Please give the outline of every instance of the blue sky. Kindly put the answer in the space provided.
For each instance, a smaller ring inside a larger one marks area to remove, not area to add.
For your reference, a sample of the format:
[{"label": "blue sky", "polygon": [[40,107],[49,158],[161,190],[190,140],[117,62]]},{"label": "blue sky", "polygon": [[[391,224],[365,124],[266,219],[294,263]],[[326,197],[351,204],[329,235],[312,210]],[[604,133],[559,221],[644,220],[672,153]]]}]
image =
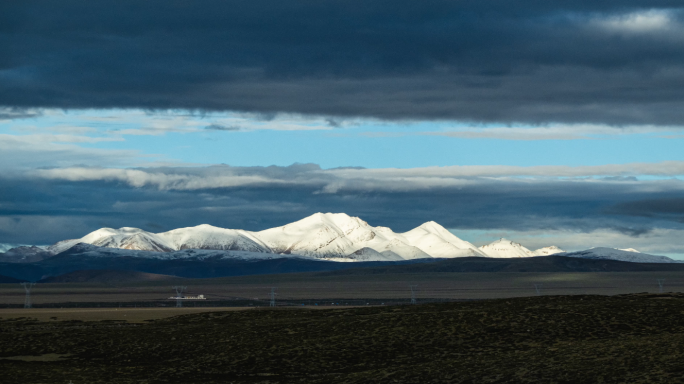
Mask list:
[{"label": "blue sky", "polygon": [[[341,120],[332,127],[326,118],[289,115],[277,115],[268,120],[253,115],[233,113],[189,114],[179,111],[153,113],[137,110],[94,110],[72,111],[50,110],[38,117],[0,121],[0,132],[8,135],[71,134],[75,140],[86,137],[104,141],[78,144],[83,147],[114,150],[133,150],[148,157],[140,160],[141,165],[153,159],[162,162],[210,165],[223,163],[238,166],[289,165],[295,163],[315,163],[327,168],[354,166],[373,168],[404,168],[458,165],[508,165],[523,166],[546,165],[593,165],[684,160],[684,135],[678,127],[575,125],[548,124],[544,126],[473,124],[446,121],[426,122],[387,122],[369,119],[355,119]],[[214,130],[205,128],[214,124],[239,130]]]},{"label": "blue sky", "polygon": [[[430,219],[441,221],[460,237],[481,245],[505,236],[532,248],[553,244],[573,250],[597,246],[631,247],[684,259],[684,255],[675,244],[684,228],[664,212],[642,214],[639,208],[623,208],[633,200],[638,202],[678,197],[684,166],[683,135],[678,127],[586,125],[521,125],[469,124],[445,121],[395,122],[372,119],[342,119],[286,114],[265,117],[253,114],[235,113],[192,114],[183,111],[103,110],[64,110],[44,109],[30,117],[0,120],[0,140],[3,175],[35,175],[42,180],[66,180],[73,185],[68,193],[102,194],[102,201],[90,201],[91,210],[109,212],[110,218],[80,219],[61,213],[51,219],[69,221],[70,234],[50,235],[44,242],[77,236],[101,226],[146,226],[163,229],[208,222],[222,226],[258,229],[295,220],[315,211],[350,211],[376,225],[387,225],[403,231]],[[193,196],[216,209],[216,198],[225,199],[240,193],[211,188],[224,188],[215,175],[203,173],[207,166],[225,164],[233,167],[229,173],[261,178],[268,166],[278,166],[281,181],[307,187],[318,182],[316,171],[290,171],[288,166],[294,163],[313,163],[325,170],[340,167],[364,167],[378,172],[363,175],[327,174],[327,179],[308,194],[300,192],[277,203],[272,196],[257,204],[277,212],[288,206],[291,211],[278,219],[249,219],[256,214],[249,200],[255,192],[243,192],[244,206],[233,221],[220,216],[202,216],[208,206],[182,208],[195,213],[190,223],[184,213],[172,218],[140,219],[118,211],[122,205],[130,205],[120,193],[139,195],[162,194],[142,200],[170,199],[166,209],[178,209],[169,194],[180,193]],[[129,168],[170,177],[196,173],[205,187],[180,186],[152,180],[140,181],[123,176],[103,176],[99,174]],[[40,216],[41,208],[29,208],[28,217],[8,203],[6,241]],[[383,213],[343,202],[359,192],[364,200],[372,193],[387,201]],[[600,181],[607,177],[627,177],[626,189]],[[442,188],[457,188],[449,193],[460,201],[450,209]],[[322,191],[335,199],[312,203],[310,198]],[[73,174],[35,174],[35,170],[52,168]],[[604,213],[613,209],[630,211],[625,217]],[[99,187],[78,185],[98,180],[110,183]],[[422,197],[436,202],[432,208],[421,207]],[[84,212],[78,201],[65,212]],[[413,194],[395,200],[397,192]],[[563,188],[576,191],[563,198]],[[403,169],[406,173],[394,176],[395,168]],[[472,196],[493,194],[481,200]],[[600,188],[595,197],[589,188]],[[573,183],[560,188],[564,179]],[[496,189],[512,191],[497,195]]]}]

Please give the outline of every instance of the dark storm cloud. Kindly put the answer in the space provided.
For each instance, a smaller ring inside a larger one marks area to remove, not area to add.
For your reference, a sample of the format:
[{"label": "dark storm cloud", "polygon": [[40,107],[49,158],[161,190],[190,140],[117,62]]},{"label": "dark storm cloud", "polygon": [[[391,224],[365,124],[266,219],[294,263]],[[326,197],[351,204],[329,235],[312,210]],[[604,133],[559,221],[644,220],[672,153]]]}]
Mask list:
[{"label": "dark storm cloud", "polygon": [[199,110],[242,110],[270,116],[279,112],[403,119],[456,119],[509,122],[586,122],[628,124],[682,124],[684,120],[684,58],[681,1],[544,1],[536,0],[422,1],[404,0],[202,1],[24,1],[2,1],[0,12],[0,106],[83,108],[96,107],[184,108]]},{"label": "dark storm cloud", "polygon": [[0,107],[0,120],[4,120],[23,119],[40,117],[42,115],[42,111],[33,109],[12,107],[7,108],[7,107],[4,108]]},{"label": "dark storm cloud", "polygon": [[374,170],[354,169],[323,170],[315,164],[296,164],[288,167],[242,167],[148,168],[120,170],[95,169],[95,176],[81,169],[73,169],[66,173],[27,173],[22,176],[0,177],[0,243],[50,243],[61,239],[79,237],[98,228],[132,226],[156,232],[206,223],[222,227],[260,230],[293,222],[316,212],[341,212],[360,217],[373,225],[387,226],[397,231],[405,231],[432,219],[449,228],[463,229],[554,230],[591,231],[605,229],[635,237],[643,236],[658,228],[684,229],[675,217],[631,215],[615,211],[615,204],[628,205],[648,199],[681,199],[684,189],[682,182],[664,181],[619,182],[599,180],[521,179],[466,176],[462,183],[444,182],[438,183],[427,180],[429,172],[417,170],[425,185],[412,187],[410,177],[374,176],[374,184],[358,179],[341,180],[339,172],[363,173]]},{"label": "dark storm cloud", "polygon": [[609,212],[625,215],[658,218],[667,218],[671,220],[677,220],[684,223],[684,197],[679,196],[677,197],[671,197],[649,198],[641,200],[621,203],[610,208]]}]

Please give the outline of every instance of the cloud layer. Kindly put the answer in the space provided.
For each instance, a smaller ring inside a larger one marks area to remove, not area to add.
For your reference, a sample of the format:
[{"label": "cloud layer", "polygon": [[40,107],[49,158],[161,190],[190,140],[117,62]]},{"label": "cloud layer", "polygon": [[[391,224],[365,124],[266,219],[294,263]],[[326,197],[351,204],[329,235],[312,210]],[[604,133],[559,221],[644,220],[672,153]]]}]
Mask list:
[{"label": "cloud layer", "polygon": [[357,0],[289,1],[205,1],[200,4],[178,1],[66,1],[28,0],[0,4],[0,105],[15,108],[51,107],[64,108],[181,108],[205,110],[236,110],[268,114],[283,112],[338,116],[363,116],[387,119],[448,119],[513,123],[579,123],[681,125],[684,121],[683,16],[680,0],[631,1],[506,1],[384,0],[370,2]]},{"label": "cloud layer", "polygon": [[[115,227],[132,226],[158,231],[206,223],[224,227],[257,230],[285,224],[317,212],[343,212],[360,217],[374,225],[389,226],[398,231],[407,230],[432,219],[449,228],[468,230],[535,231],[568,231],[587,233],[599,230],[610,231],[638,239],[659,230],[684,230],[683,194],[684,182],[675,177],[640,180],[637,176],[668,173],[672,176],[684,173],[681,163],[668,164],[636,164],[621,166],[587,167],[448,167],[405,169],[364,169],[352,168],[322,169],[316,164],[297,164],[287,167],[233,167],[229,166],[140,168],[134,169],[104,168],[65,168],[43,169],[0,177],[0,242],[27,243],[45,243],[78,236],[103,226]],[[42,220],[61,223],[44,232],[28,230]]]}]

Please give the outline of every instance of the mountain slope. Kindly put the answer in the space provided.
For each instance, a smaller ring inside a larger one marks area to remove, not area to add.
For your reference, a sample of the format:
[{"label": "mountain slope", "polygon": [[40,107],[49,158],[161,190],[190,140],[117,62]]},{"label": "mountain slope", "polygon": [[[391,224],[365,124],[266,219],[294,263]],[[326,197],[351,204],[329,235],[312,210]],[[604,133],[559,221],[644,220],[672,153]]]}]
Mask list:
[{"label": "mountain slope", "polygon": [[293,223],[255,233],[255,236],[264,242],[276,253],[289,254],[298,254],[322,258],[342,258],[362,248],[364,244],[374,239],[378,235],[371,226],[361,219],[343,214],[326,214],[318,213]]},{"label": "mountain slope", "polygon": [[47,251],[43,248],[35,246],[21,246],[9,249],[6,253],[0,253],[0,262],[17,263],[27,263],[36,262],[54,256],[52,252]]},{"label": "mountain slope", "polygon": [[317,276],[326,277],[346,275],[412,274],[435,273],[486,273],[495,272],[518,273],[596,272],[613,272],[684,271],[684,263],[667,264],[663,263],[637,263],[613,260],[589,259],[552,255],[554,256],[518,258],[494,258],[472,257],[436,260],[428,263],[418,263],[391,265],[369,266],[360,265],[357,267],[316,273]]},{"label": "mountain slope", "polygon": [[101,247],[161,252],[168,252],[174,250],[172,245],[163,237],[137,228],[126,227],[118,229],[103,228],[90,233],[79,239],[67,240],[59,242],[54,245],[49,247],[48,250],[54,253],[60,253],[80,243],[92,244]]},{"label": "mountain slope", "polygon": [[[503,238],[492,243],[478,248],[472,244],[459,238],[440,225],[431,220],[405,233],[396,233],[386,227],[373,227],[361,219],[342,213],[317,213],[303,219],[286,225],[257,232],[222,228],[206,225],[176,229],[161,233],[152,233],[140,229],[127,227],[118,229],[104,228],[94,231],[79,239],[61,241],[48,248],[52,254],[58,254],[80,243],[115,249],[150,251],[149,257],[175,259],[188,257],[188,253],[177,253],[181,251],[197,250],[243,252],[242,254],[232,253],[233,257],[245,259],[260,259],[275,257],[274,254],[337,261],[381,261],[471,257],[516,258],[560,254],[564,251],[554,246],[542,248],[533,252],[520,244]],[[630,249],[616,252],[629,252],[615,256],[619,260],[657,260],[646,255],[641,258],[636,250]],[[604,251],[600,257],[590,252],[587,257],[610,258]],[[665,258],[659,262],[670,262]]]},{"label": "mountain slope", "polygon": [[[318,213],[283,226],[256,232],[220,228],[208,225],[176,229],[167,232],[155,234],[140,229],[127,227],[118,229],[104,228],[95,231],[79,239],[62,241],[48,248],[52,253],[58,254],[80,243],[90,244],[102,247],[160,252],[171,252],[188,249],[225,250],[298,255],[338,261],[384,260],[458,257],[486,255],[471,244],[460,239],[435,222],[428,222],[406,233],[395,233],[387,227],[374,227],[357,217],[351,217],[343,213]],[[369,250],[356,253],[365,248]]]},{"label": "mountain slope", "polygon": [[53,276],[42,279],[38,283],[82,283],[86,282],[91,283],[117,283],[130,282],[153,281],[159,281],[173,279],[180,279],[176,276],[174,276],[122,270],[80,270],[56,276]]},{"label": "mountain slope", "polygon": [[440,225],[433,221],[429,221],[412,230],[402,234],[402,237],[406,239],[408,243],[420,249],[433,257],[440,258],[447,258],[473,256],[481,256],[485,257],[487,256],[472,244],[457,237]]},{"label": "mountain slope", "polygon": [[23,279],[19,279],[12,277],[1,275],[0,276],[0,284],[13,284],[20,283],[25,281],[27,281]]},{"label": "mountain slope", "polygon": [[500,258],[508,258],[531,257],[536,255],[531,251],[520,244],[503,238],[501,239],[479,248],[484,253],[489,257]]},{"label": "mountain slope", "polygon": [[56,256],[34,263],[0,263],[0,269],[3,275],[18,279],[34,281],[52,276],[56,276],[80,270],[122,270],[175,276],[189,278],[204,278],[232,276],[319,271],[341,269],[359,265],[379,265],[412,263],[412,261],[369,262],[361,263],[343,263],[322,260],[294,255],[278,255],[253,252],[209,250],[184,250],[166,253],[97,247],[89,244],[79,244]]},{"label": "mountain slope", "polygon": [[558,254],[558,256],[562,256],[589,259],[613,260],[637,263],[679,263],[669,257],[652,255],[642,253],[611,248],[598,247],[583,251],[575,252],[569,252]]},{"label": "mountain slope", "polygon": [[565,251],[556,246],[549,246],[547,247],[541,248],[534,251],[533,252],[534,255],[539,256],[547,256],[561,253],[565,252]]},{"label": "mountain slope", "polygon": [[195,227],[181,228],[158,234],[158,236],[166,241],[174,250],[193,249],[232,250],[266,253],[273,253],[270,247],[265,244],[252,233],[247,231],[241,230],[226,229],[204,224]]}]

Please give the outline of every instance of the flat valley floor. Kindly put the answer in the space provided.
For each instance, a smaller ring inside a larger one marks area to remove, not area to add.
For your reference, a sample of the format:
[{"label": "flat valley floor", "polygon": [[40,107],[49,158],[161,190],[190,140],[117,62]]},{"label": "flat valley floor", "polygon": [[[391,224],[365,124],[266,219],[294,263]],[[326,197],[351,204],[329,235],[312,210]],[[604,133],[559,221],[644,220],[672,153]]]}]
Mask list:
[{"label": "flat valley floor", "polygon": [[[170,317],[163,316],[201,309],[165,309],[165,314],[143,309],[121,310],[139,314],[131,320],[66,319],[47,318],[31,319],[31,309],[18,318],[5,312],[0,326],[0,383],[393,383],[684,383],[684,294],[668,293],[610,296],[588,295],[528,297],[447,303],[311,310],[294,308],[255,308],[244,310],[187,313]],[[86,310],[91,315],[99,310]]]},{"label": "flat valley floor", "polygon": [[[534,296],[539,293],[543,295],[612,295],[645,292],[659,293],[658,279],[662,280],[664,292],[684,292],[684,272],[680,271],[662,272],[539,273],[535,272],[509,273],[502,272],[370,274],[359,275],[321,272],[197,279],[174,278],[149,281],[101,281],[97,282],[38,284],[32,290],[32,302],[37,306],[58,306],[82,305],[88,303],[105,306],[133,306],[153,302],[157,305],[165,300],[170,307],[176,304],[169,297],[175,295],[172,286],[179,285],[188,286],[187,293],[191,295],[203,294],[209,299],[205,302],[186,302],[185,306],[203,306],[218,302],[222,305],[244,305],[248,302],[255,306],[269,305],[269,293],[274,287],[279,304],[329,305],[333,302],[343,305],[364,305],[370,299],[374,305],[387,301],[394,303],[408,303],[411,298],[410,285],[414,285],[416,299],[420,302],[439,300],[472,300]],[[18,284],[0,284],[0,306],[23,306],[25,295],[23,288]]]}]

